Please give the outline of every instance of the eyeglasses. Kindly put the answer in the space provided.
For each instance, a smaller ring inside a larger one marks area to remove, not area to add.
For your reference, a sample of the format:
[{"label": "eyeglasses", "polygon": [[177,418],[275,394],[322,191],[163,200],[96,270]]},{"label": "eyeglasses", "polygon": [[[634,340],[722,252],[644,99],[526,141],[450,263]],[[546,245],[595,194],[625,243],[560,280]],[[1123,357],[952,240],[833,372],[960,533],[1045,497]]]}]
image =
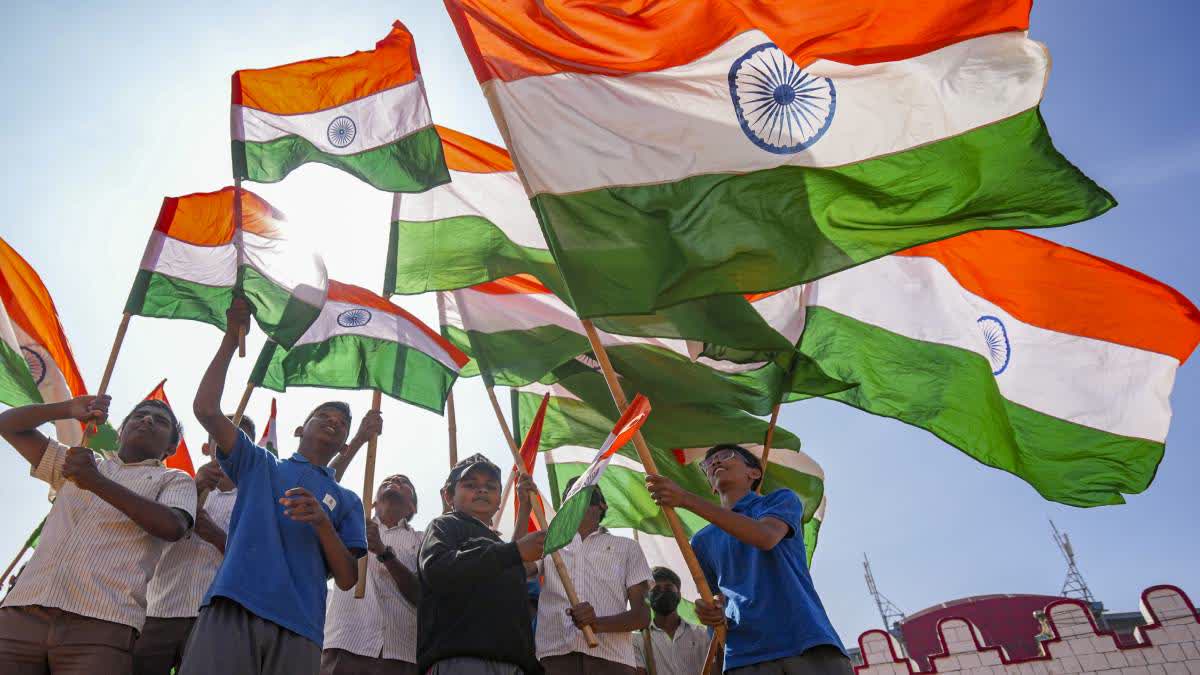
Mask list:
[{"label": "eyeglasses", "polygon": [[711,455],[702,461],[700,465],[703,471],[709,472],[711,466],[716,462],[724,463],[739,455],[734,449],[724,449]]}]

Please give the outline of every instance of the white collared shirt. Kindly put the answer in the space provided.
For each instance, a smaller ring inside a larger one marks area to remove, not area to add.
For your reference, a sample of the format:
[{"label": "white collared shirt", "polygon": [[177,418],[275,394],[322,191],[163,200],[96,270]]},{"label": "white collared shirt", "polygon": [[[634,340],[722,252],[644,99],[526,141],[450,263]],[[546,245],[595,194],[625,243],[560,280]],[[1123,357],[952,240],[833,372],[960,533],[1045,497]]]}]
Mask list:
[{"label": "white collared shirt", "polygon": [[[140,631],[145,621],[147,585],[168,542],[151,535],[122,512],[99,497],[67,481],[62,473],[68,447],[51,438],[40,463],[30,473],[56,490],[58,494],[47,518],[37,549],[2,605],[6,607],[37,605],[57,608],[87,617],[123,624]],[[115,454],[97,461],[100,474],[142,497],[185,512],[194,519],[197,495],[194,482],[185,472],[168,468],[155,459],[125,465]]]},{"label": "white collared shirt", "polygon": [[[179,541],[169,544],[159,561],[147,591],[147,616],[158,618],[184,618],[197,617],[200,605],[223,559],[221,551],[192,531]],[[203,508],[213,522],[227,532],[237,493],[236,488],[226,492],[216,489],[209,493]]]},{"label": "white collared shirt", "polygon": [[[329,593],[326,616],[323,648],[344,650],[364,657],[389,659],[416,664],[417,621],[416,607],[405,599],[384,563],[379,562],[374,554],[368,553],[368,575],[364,598],[355,600],[353,588],[348,591],[336,589]],[[395,553],[398,562],[416,575],[418,567],[418,554],[424,533],[412,529],[403,519],[395,527],[387,527],[380,523],[380,537],[385,547],[390,546]]]},{"label": "white collared shirt", "polygon": [[[651,621],[650,630],[655,675],[694,675],[702,671],[708,647],[709,639],[708,630],[682,620],[672,637]],[[640,631],[633,634],[637,668],[647,669],[644,646],[644,633]]]},{"label": "white collared shirt", "polygon": [[[617,615],[628,610],[628,589],[651,580],[651,572],[640,546],[632,539],[614,536],[601,527],[583,540],[577,533],[571,543],[559,551],[574,584],[580,601],[590,603],[597,617]],[[537,659],[577,652],[634,667],[635,661],[632,633],[597,633],[599,646],[593,649],[588,647],[582,633],[574,624],[566,611],[570,605],[553,561],[544,560],[538,564],[545,577],[538,604],[538,619],[535,639]]]}]

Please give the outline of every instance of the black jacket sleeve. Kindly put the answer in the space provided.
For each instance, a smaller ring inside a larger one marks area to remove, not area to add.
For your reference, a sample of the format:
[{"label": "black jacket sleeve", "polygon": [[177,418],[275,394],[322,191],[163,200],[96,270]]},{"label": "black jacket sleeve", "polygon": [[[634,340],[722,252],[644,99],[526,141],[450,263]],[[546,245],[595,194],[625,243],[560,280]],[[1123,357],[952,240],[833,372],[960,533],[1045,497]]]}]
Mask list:
[{"label": "black jacket sleeve", "polygon": [[510,567],[523,565],[516,543],[499,542],[485,537],[471,536],[461,524],[447,518],[439,518],[431,523],[425,534],[425,540],[420,552],[419,565],[421,574],[433,590],[449,590],[464,583],[469,583],[501,574]]}]

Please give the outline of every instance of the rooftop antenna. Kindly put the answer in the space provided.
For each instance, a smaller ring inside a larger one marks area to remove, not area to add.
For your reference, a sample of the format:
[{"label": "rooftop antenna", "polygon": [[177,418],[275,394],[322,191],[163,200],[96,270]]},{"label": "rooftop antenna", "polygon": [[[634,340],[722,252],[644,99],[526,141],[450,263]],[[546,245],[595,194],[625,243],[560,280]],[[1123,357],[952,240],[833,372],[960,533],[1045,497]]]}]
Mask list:
[{"label": "rooftop antenna", "polygon": [[904,612],[887,598],[878,590],[867,555],[864,553],[863,567],[865,572],[864,577],[868,588],[877,606],[883,624],[889,632],[897,630],[900,622],[904,620],[905,616]]},{"label": "rooftop antenna", "polygon": [[1054,540],[1067,564],[1067,573],[1061,592],[1061,596],[1080,599],[1091,605],[1095,600],[1087,584],[1077,566],[1074,550],[1067,533],[1059,531],[1055,524],[1050,520]]}]

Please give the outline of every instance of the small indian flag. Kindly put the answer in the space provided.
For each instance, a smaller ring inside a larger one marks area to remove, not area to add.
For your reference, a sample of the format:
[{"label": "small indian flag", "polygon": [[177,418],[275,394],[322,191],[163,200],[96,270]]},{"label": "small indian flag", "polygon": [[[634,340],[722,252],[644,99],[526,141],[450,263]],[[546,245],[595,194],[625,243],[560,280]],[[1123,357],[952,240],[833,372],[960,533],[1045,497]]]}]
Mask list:
[{"label": "small indian flag", "polygon": [[[58,317],[52,298],[36,272],[21,256],[0,238],[0,402],[16,407],[36,403],[54,403],[88,393]],[[56,434],[62,443],[78,446],[82,439],[82,428],[73,419],[56,423]]]},{"label": "small indian flag", "polygon": [[371,50],[338,57],[317,58],[271,68],[239,70],[232,77],[231,127],[234,176],[257,182],[277,182],[303,163],[318,162],[346,171],[379,189],[394,192],[419,192],[449,180],[439,138],[433,126],[411,33],[397,20],[390,33]]},{"label": "small indian flag", "polygon": [[252,306],[256,320],[267,335],[280,344],[290,347],[316,318],[324,301],[328,282],[324,263],[318,255],[286,238],[282,215],[263,199],[244,188],[227,187],[215,192],[165,198],[125,307],[127,313],[150,317],[197,320],[225,330],[225,312],[239,289]]},{"label": "small indian flag", "polygon": [[258,445],[266,449],[278,458],[277,414],[277,405],[276,400],[273,396],[271,403],[270,414],[266,422],[261,439],[259,441]]},{"label": "small indian flag", "polygon": [[[177,447],[174,452],[163,461],[166,466],[184,471],[194,477],[195,471],[185,439],[181,434]],[[163,379],[144,400],[157,400],[171,407],[165,391],[165,385],[166,379]]]},{"label": "small indian flag", "polygon": [[249,380],[257,385],[277,391],[285,391],[288,386],[307,386],[354,390],[367,389],[378,390],[392,397],[439,413],[443,411],[446,397],[468,357],[410,313],[371,291],[352,285],[330,280],[329,296],[319,317],[290,350],[270,341],[263,348]]},{"label": "small indian flag", "polygon": [[563,498],[562,506],[548,526],[544,549],[545,555],[549,555],[569,544],[576,534],[603,473],[613,455],[634,437],[651,412],[649,400],[639,394],[623,413],[587,468]]}]

